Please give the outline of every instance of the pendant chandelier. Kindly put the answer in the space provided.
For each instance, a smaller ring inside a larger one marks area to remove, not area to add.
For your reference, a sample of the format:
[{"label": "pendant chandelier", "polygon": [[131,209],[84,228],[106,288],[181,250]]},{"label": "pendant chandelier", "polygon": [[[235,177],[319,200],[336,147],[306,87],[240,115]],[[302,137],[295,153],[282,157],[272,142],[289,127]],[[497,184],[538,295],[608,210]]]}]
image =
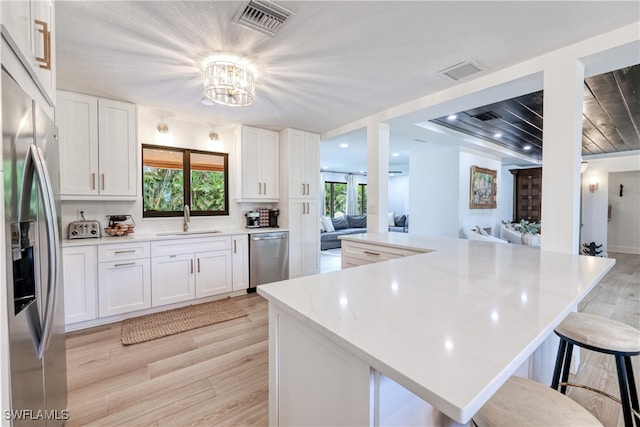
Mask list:
[{"label": "pendant chandelier", "polygon": [[246,61],[236,57],[225,56],[218,59],[213,59],[205,65],[204,78],[204,95],[212,102],[228,106],[237,107],[242,107],[250,105],[254,101],[255,95],[255,69]]}]

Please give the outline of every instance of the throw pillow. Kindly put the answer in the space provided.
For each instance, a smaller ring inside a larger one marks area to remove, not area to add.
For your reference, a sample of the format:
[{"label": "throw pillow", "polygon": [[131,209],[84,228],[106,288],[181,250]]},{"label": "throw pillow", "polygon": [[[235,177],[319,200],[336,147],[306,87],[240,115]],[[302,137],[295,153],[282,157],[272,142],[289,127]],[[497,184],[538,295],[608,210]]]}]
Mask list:
[{"label": "throw pillow", "polygon": [[395,216],[394,223],[395,221],[395,226],[400,227],[405,227],[406,217],[405,215],[400,215],[402,216]]},{"label": "throw pillow", "polygon": [[323,216],[322,219],[326,232],[334,232],[335,230],[333,226],[332,219],[327,216]]},{"label": "throw pillow", "polygon": [[347,215],[348,225],[349,223],[349,228],[366,228],[366,215]]},{"label": "throw pillow", "polygon": [[395,212],[389,212],[388,215],[388,226],[395,226]]},{"label": "throw pillow", "polygon": [[480,234],[485,236],[489,236],[489,234],[482,228],[478,226],[476,226],[476,231]]},{"label": "throw pillow", "polygon": [[333,228],[336,230],[346,229],[349,228],[349,223],[346,216],[342,216],[337,218],[332,218],[331,220],[333,224]]},{"label": "throw pillow", "polygon": [[326,229],[324,225],[323,217],[321,215],[319,219],[320,225],[320,232],[326,232]]}]

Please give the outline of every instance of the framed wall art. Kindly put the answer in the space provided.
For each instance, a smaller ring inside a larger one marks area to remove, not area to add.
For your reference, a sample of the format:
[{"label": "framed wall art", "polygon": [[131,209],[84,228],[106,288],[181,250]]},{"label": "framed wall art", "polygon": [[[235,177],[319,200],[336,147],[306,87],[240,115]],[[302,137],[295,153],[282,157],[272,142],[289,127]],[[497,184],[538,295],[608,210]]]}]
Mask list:
[{"label": "framed wall art", "polygon": [[494,209],[497,207],[496,200],[496,183],[497,171],[476,166],[471,166],[470,187],[470,209]]}]

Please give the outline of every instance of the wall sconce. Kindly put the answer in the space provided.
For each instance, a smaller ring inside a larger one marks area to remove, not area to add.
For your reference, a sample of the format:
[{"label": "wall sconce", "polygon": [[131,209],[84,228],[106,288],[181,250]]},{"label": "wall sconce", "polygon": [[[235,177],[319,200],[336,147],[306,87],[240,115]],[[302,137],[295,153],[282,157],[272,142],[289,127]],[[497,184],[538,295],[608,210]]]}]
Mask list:
[{"label": "wall sconce", "polygon": [[224,144],[219,139],[219,134],[213,131],[209,133],[209,138],[211,142],[211,149],[215,151],[216,152],[224,152]]},{"label": "wall sconce", "polygon": [[589,191],[593,193],[598,190],[598,185],[599,185],[598,181],[594,178],[591,178],[588,185]]},{"label": "wall sconce", "polygon": [[155,138],[157,144],[164,145],[171,145],[172,141],[172,137],[169,133],[168,125],[161,121],[157,126],[157,133]]},{"label": "wall sconce", "polygon": [[157,126],[157,131],[162,134],[164,134],[168,133],[168,127],[167,125],[163,123],[159,123]]}]

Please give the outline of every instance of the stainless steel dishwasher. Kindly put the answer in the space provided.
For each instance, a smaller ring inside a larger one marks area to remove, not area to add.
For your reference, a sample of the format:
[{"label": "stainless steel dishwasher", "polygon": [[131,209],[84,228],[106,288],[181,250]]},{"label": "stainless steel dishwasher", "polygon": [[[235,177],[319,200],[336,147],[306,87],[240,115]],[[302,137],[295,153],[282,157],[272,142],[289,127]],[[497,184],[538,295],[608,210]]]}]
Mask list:
[{"label": "stainless steel dishwasher", "polygon": [[255,292],[258,285],[289,279],[289,234],[286,230],[281,232],[276,232],[254,233],[249,235],[249,280],[250,284],[248,292]]}]

